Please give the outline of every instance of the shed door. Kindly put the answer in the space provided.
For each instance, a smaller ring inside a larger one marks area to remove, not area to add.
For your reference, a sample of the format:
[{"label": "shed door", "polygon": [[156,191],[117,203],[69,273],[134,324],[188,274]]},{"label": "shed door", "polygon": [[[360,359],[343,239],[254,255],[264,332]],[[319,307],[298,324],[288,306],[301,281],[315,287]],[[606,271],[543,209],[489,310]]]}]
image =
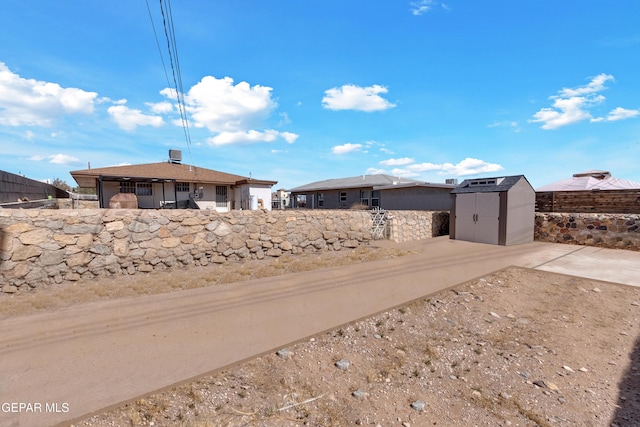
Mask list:
[{"label": "shed door", "polygon": [[455,216],[455,239],[460,240],[469,241],[481,243],[498,244],[499,240],[499,223],[500,193],[471,193],[467,194],[460,194],[456,196]]},{"label": "shed door", "polygon": [[455,203],[455,240],[475,241],[476,237],[476,225],[474,220],[476,211],[476,196],[475,192],[470,194],[461,194],[457,195]]},{"label": "shed door", "polygon": [[499,220],[500,198],[500,193],[476,193],[476,237],[475,241],[481,243],[498,244],[499,240]]}]

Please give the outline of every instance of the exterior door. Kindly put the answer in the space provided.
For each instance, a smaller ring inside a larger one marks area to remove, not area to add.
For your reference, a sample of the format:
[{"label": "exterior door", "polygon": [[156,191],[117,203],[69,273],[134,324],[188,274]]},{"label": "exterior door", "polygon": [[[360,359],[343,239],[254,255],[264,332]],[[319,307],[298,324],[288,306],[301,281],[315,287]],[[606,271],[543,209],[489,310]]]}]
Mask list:
[{"label": "exterior door", "polygon": [[476,230],[475,217],[476,193],[471,193],[469,194],[458,194],[455,201],[455,240],[475,241]]},{"label": "exterior door", "polygon": [[491,244],[498,244],[499,238],[499,223],[500,193],[471,193],[467,194],[460,194],[456,196],[455,239],[460,240]]},{"label": "exterior door", "polygon": [[481,243],[498,244],[499,236],[499,219],[500,197],[500,193],[476,193],[476,242]]}]

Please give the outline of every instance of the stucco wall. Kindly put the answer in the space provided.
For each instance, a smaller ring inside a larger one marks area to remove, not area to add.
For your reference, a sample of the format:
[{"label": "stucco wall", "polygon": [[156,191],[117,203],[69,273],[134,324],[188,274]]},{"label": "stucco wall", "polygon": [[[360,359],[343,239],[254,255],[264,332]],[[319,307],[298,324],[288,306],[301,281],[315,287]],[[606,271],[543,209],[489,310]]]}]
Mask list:
[{"label": "stucco wall", "polygon": [[392,210],[433,210],[431,211],[450,210],[452,207],[451,188],[434,188],[414,186],[415,187],[391,188],[385,189],[380,191],[380,204],[382,208]]},{"label": "stucco wall", "polygon": [[233,211],[225,213],[199,210],[136,210],[114,209],[40,210],[4,210],[0,211],[0,286],[4,292],[85,278],[145,272],[175,267],[221,263],[228,260],[259,259],[297,253],[353,248],[371,241],[371,217],[367,211],[318,212],[308,211]]},{"label": "stucco wall", "polygon": [[536,213],[535,240],[545,242],[564,243],[634,250],[640,250],[640,215],[636,214],[580,214],[558,213]]}]

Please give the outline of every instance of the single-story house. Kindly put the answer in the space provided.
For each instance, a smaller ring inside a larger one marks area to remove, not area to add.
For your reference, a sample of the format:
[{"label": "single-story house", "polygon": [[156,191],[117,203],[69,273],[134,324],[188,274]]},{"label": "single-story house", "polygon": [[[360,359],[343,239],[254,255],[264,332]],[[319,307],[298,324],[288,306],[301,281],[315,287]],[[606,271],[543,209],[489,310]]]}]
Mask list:
[{"label": "single-story house", "polygon": [[271,188],[278,181],[260,180],[181,163],[181,153],[176,154],[176,150],[171,150],[169,162],[107,167],[72,171],[70,173],[81,188],[95,188],[100,208],[109,207],[110,198],[119,193],[132,193],[136,195],[138,208],[192,208],[209,209],[224,212],[234,209],[264,209],[271,210]]},{"label": "single-story house", "polygon": [[576,191],[609,190],[619,190],[640,189],[640,183],[613,177],[610,172],[598,170],[590,170],[588,171],[574,174],[571,178],[562,180],[537,188],[536,192],[553,192]]},{"label": "single-story house", "polygon": [[272,193],[272,209],[283,209],[291,207],[290,204],[290,193],[283,189],[278,189],[276,192]]},{"label": "single-story house", "polygon": [[332,179],[314,182],[291,189],[291,199],[292,207],[303,207],[315,209],[344,209],[361,206],[371,208],[381,208],[389,210],[450,210],[452,204],[450,192],[455,188],[454,184],[429,183],[381,174],[363,175],[355,177]]},{"label": "single-story house", "polygon": [[577,173],[570,178],[562,180],[540,187],[536,189],[536,209],[541,212],[605,213],[640,213],[640,183],[613,177],[610,172],[599,170],[590,170],[585,172]]}]

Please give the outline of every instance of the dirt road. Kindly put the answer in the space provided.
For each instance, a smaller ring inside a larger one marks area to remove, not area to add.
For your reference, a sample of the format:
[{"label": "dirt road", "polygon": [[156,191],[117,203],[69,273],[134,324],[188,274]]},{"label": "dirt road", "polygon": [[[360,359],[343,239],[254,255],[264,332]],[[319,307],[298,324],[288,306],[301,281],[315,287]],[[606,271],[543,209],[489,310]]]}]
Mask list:
[{"label": "dirt road", "polygon": [[7,319],[0,322],[0,402],[11,404],[0,413],[1,424],[38,426],[66,422],[228,366],[310,336],[433,293],[511,265],[540,265],[577,248],[537,243],[512,247],[491,246],[443,239],[420,243],[419,253],[393,259],[246,282],[241,285],[229,285],[152,296],[91,303],[52,312]]}]

